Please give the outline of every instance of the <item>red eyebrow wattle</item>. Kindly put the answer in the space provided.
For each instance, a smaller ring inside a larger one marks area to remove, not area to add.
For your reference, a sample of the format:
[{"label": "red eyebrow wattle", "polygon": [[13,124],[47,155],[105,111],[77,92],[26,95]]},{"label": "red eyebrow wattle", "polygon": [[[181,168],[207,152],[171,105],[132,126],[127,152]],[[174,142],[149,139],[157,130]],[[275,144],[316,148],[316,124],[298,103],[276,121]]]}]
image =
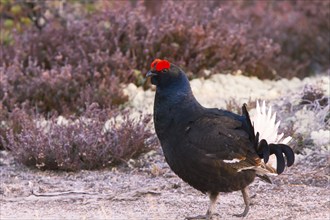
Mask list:
[{"label": "red eyebrow wattle", "polygon": [[170,67],[170,62],[166,60],[156,59],[151,63],[151,69],[153,69],[157,71],[161,71],[165,69],[169,69]]},{"label": "red eyebrow wattle", "polygon": [[155,59],[151,64],[151,69],[155,68],[155,65],[162,60],[160,59]]},{"label": "red eyebrow wattle", "polygon": [[156,65],[156,69],[157,71],[161,71],[165,69],[169,69],[170,68],[170,64],[169,61],[166,60],[163,60],[159,61]]}]

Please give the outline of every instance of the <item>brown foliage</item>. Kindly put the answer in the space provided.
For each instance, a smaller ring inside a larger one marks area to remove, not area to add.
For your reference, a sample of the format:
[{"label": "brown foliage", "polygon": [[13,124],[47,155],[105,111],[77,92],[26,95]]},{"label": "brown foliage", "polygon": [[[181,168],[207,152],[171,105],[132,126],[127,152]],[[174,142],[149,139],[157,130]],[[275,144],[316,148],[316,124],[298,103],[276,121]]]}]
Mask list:
[{"label": "brown foliage", "polygon": [[[15,110],[13,114],[19,119],[21,128],[19,132],[15,132],[14,129],[9,129],[6,139],[2,138],[2,142],[4,146],[12,151],[18,161],[28,166],[45,169],[75,171],[82,169],[96,169],[104,167],[108,167],[135,157],[144,152],[148,151],[156,146],[157,142],[155,137],[148,126],[151,116],[141,116],[136,119],[132,119],[129,112],[124,112],[119,115],[109,111],[101,110],[92,105],[87,110],[83,117],[73,117],[64,123],[59,121],[56,117],[46,120],[40,117],[33,117],[20,110]],[[111,117],[121,117],[121,120],[115,118],[110,122],[108,127],[105,129],[105,123],[111,114]]]}]

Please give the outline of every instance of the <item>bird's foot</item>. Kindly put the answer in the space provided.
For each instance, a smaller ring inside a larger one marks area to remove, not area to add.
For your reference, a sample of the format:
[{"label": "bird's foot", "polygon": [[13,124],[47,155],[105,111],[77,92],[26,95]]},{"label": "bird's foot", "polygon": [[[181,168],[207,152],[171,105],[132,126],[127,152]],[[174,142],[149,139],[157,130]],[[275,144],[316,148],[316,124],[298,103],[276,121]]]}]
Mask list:
[{"label": "bird's foot", "polygon": [[239,217],[244,217],[248,214],[249,210],[249,206],[246,206],[243,212],[244,213],[238,214],[234,214],[234,216]]},{"label": "bird's foot", "polygon": [[214,213],[212,214],[200,215],[192,217],[188,217],[184,218],[187,220],[213,220],[218,218],[216,217],[220,216],[216,213]]},{"label": "bird's foot", "polygon": [[257,194],[253,194],[250,198],[251,200],[249,204],[249,206],[254,206],[255,204],[255,200],[257,196]]},{"label": "bird's foot", "polygon": [[248,213],[249,212],[250,200],[247,187],[241,190],[243,197],[245,205],[245,209],[244,209],[243,213],[239,214],[234,214],[234,216],[239,217],[245,217]]}]

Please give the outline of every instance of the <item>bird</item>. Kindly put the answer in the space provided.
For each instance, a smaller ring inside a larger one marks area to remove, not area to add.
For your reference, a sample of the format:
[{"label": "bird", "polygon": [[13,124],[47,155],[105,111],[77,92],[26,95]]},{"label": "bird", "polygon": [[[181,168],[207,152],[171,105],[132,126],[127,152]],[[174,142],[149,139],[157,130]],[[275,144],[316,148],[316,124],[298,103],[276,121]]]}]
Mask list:
[{"label": "bird", "polygon": [[[275,142],[267,142],[262,133],[256,132],[245,103],[242,107],[242,115],[237,114],[223,109],[203,107],[194,96],[188,79],[184,71],[178,66],[164,59],[154,59],[146,76],[156,88],[154,101],[153,116],[155,132],[160,142],[165,159],[172,171],[184,181],[194,188],[209,196],[210,202],[206,214],[192,217],[186,217],[186,219],[210,219],[217,214],[215,210],[218,197],[220,192],[226,192],[241,191],[245,205],[242,213],[233,215],[244,218],[248,213],[250,208],[250,199],[248,187],[257,177],[264,181],[271,183],[270,175],[281,174],[285,168],[293,165],[295,158],[293,150],[287,144]],[[273,123],[270,111],[266,113],[264,106],[258,110],[259,115],[267,119],[267,123]],[[268,164],[269,157],[275,155],[276,161],[276,169]],[[267,126],[277,131],[278,125]]]}]

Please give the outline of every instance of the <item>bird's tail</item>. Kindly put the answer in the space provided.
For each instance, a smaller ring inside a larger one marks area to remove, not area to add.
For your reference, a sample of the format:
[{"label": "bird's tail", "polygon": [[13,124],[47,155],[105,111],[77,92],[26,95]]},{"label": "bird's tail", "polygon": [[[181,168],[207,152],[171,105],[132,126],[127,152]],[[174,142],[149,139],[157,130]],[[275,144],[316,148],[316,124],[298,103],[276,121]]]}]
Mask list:
[{"label": "bird's tail", "polygon": [[272,113],[272,108],[270,105],[267,110],[267,108],[264,100],[261,107],[258,101],[256,103],[256,112],[252,118],[253,128],[254,126],[255,134],[259,131],[259,138],[260,140],[265,139],[269,143],[276,143],[287,144],[291,141],[292,137],[289,136],[285,138],[283,133],[279,134],[278,135],[278,130],[280,123],[280,121],[276,122],[276,112]]},{"label": "bird's tail", "polygon": [[[276,114],[272,114],[271,108],[268,109],[268,113],[266,113],[266,107],[264,102],[261,109],[257,101],[257,112],[253,120],[253,125],[248,112],[244,103],[242,110],[243,114],[246,118],[249,129],[251,132],[250,136],[254,141],[256,150],[259,156],[259,157],[263,159],[265,164],[264,169],[269,171],[270,173],[274,173],[281,174],[284,170],[286,163],[288,167],[293,165],[295,157],[293,151],[287,144],[291,140],[291,136],[283,139],[284,133],[278,135],[278,129],[280,122],[275,123],[276,118]],[[276,155],[276,164],[267,164],[270,158],[270,155]],[[286,162],[283,155],[284,154],[286,158]],[[276,167],[276,172],[275,170],[273,167]]]}]

